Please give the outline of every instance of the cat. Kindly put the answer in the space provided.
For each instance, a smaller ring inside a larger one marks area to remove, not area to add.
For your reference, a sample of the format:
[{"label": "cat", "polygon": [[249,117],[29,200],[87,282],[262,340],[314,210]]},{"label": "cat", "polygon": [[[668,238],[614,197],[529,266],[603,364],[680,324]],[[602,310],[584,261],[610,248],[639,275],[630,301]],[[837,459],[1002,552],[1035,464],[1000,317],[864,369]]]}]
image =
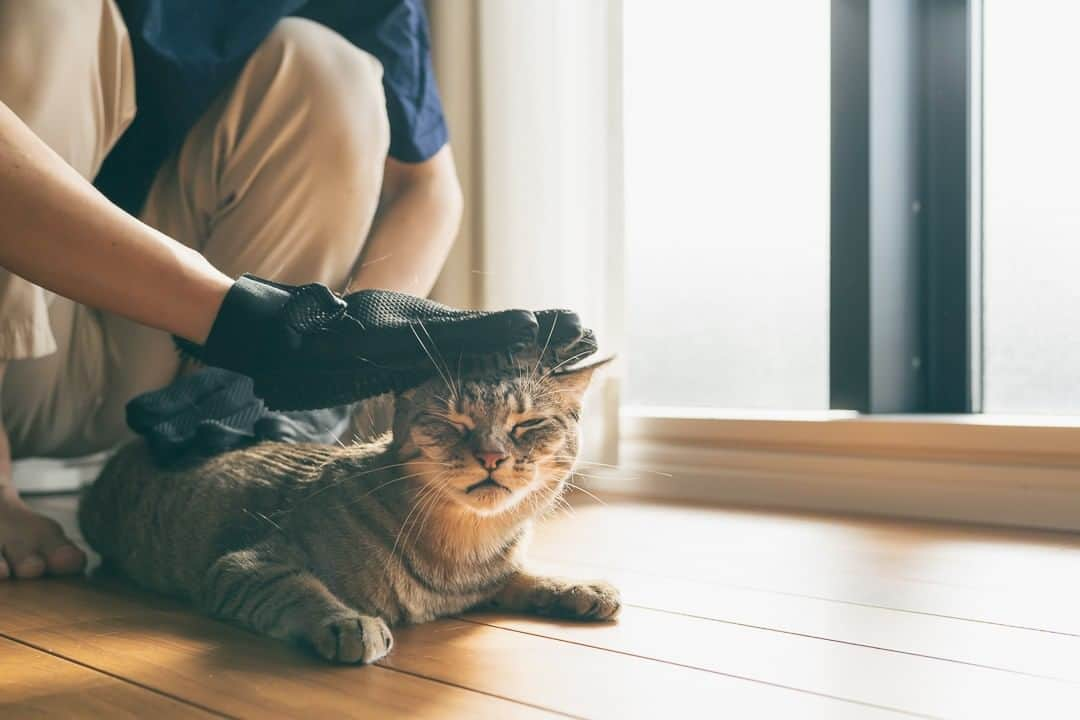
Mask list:
[{"label": "cat", "polygon": [[481,371],[454,381],[448,375],[396,396],[392,432],[376,442],[345,447],[267,442],[228,452],[179,469],[156,468],[144,443],[136,439],[116,453],[80,501],[79,519],[84,536],[105,561],[144,587],[190,600],[205,613],[277,638],[305,643],[329,661],[371,664],[392,651],[394,625],[421,623],[481,606],[600,622],[615,618],[621,606],[618,591],[606,582],[583,582],[531,574],[524,567],[524,552],[534,520],[557,507],[577,457],[582,397],[598,364],[559,373],[518,367]]}]

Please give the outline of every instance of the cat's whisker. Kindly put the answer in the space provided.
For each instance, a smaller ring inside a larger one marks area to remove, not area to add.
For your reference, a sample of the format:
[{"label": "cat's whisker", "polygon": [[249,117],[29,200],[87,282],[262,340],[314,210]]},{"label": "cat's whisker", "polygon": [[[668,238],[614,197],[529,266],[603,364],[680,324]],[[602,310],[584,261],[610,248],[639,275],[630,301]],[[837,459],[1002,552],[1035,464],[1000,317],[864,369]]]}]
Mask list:
[{"label": "cat's whisker", "polygon": [[[452,395],[456,396],[455,390],[450,381],[449,377],[444,373],[442,368],[419,334],[414,326],[410,324],[410,328],[421,348],[422,348],[440,377],[444,382]],[[424,328],[426,334],[426,328]]]},{"label": "cat's whisker", "polygon": [[[572,474],[577,477],[593,480],[602,480],[609,479],[605,476],[594,475],[575,471]],[[636,476],[628,477],[619,476],[616,479],[626,482],[633,482],[638,481],[642,478]]]},{"label": "cat's whisker", "polygon": [[460,390],[461,384],[462,370],[462,366],[463,354],[459,352],[458,357],[457,369],[456,382],[455,387]]},{"label": "cat's whisker", "polygon": [[[577,476],[590,479],[598,479],[602,480],[612,476],[608,474],[602,475],[583,471],[573,467],[570,474]],[[638,476],[627,477],[620,475],[616,478],[627,481],[635,481],[641,478]],[[597,473],[601,472],[603,468],[596,470]]]},{"label": "cat's whisker", "polygon": [[430,471],[424,471],[413,473],[407,475],[396,477],[382,483],[361,495],[355,500],[348,505],[354,504],[367,497],[390,485],[420,476],[435,474],[446,471],[432,470]]},{"label": "cat's whisker", "polygon": [[570,487],[580,491],[587,495],[599,503],[603,505],[607,505],[607,503],[603,500],[588,490],[581,486],[571,482],[567,479],[566,484]]},{"label": "cat's whisker", "polygon": [[402,524],[401,532],[399,532],[399,538],[402,533],[408,534],[406,531],[410,524],[410,518],[415,517],[418,521],[424,505],[441,492],[442,487],[436,483],[448,471],[442,471],[435,476],[437,477],[426,483],[416,494],[413,500],[414,506],[407,515]]},{"label": "cat's whisker", "polygon": [[448,386],[450,387],[453,397],[459,397],[459,387],[455,382],[450,371],[449,366],[437,345],[423,321],[417,321],[424,332],[431,344],[431,349],[438,357],[442,364]]},{"label": "cat's whisker", "polygon": [[550,376],[567,364],[571,363],[588,356],[595,352],[595,348],[589,348],[584,351],[573,355],[554,365],[545,372],[545,378]]},{"label": "cat's whisker", "polygon": [[246,508],[242,508],[242,512],[251,517],[260,519],[269,524],[277,530],[282,531],[281,526],[270,518],[261,512],[256,511],[252,512]]},{"label": "cat's whisker", "polygon": [[407,465],[411,463],[416,464],[424,464],[441,465],[445,466],[448,464],[434,461],[410,460],[411,461],[378,466],[367,470],[353,473],[326,484],[314,491],[300,498],[300,502],[304,502],[334,487],[363,476]]},{"label": "cat's whisker", "polygon": [[571,517],[576,517],[576,510],[565,498],[557,494],[553,500],[552,506],[553,514],[564,512]]},{"label": "cat's whisker", "polygon": [[559,319],[562,313],[555,312],[555,317],[544,344],[540,352],[531,374],[533,377],[537,374],[544,356],[548,349],[553,335]]},{"label": "cat's whisker", "polygon": [[[416,534],[416,540],[422,540],[424,528],[436,505],[437,505],[438,499],[428,504],[430,505],[424,515]],[[447,483],[443,481],[442,485],[439,489],[440,491],[439,495],[441,496],[442,489],[446,487]],[[437,477],[433,482],[439,481]]]},{"label": "cat's whisker", "polygon": [[673,479],[674,475],[670,473],[643,468],[630,467],[610,464],[576,458],[573,456],[562,456],[556,455],[555,458],[560,459],[574,459],[579,463],[598,466],[615,470],[635,472],[656,475]]},{"label": "cat's whisker", "polygon": [[[427,486],[420,491],[414,501],[400,527],[395,537],[395,541],[389,553],[391,561],[395,558],[400,541],[410,519],[420,506],[420,498],[433,486]],[[388,563],[386,570],[388,576],[391,569],[390,563]]]},{"label": "cat's whisker", "polygon": [[549,505],[549,512],[552,514],[563,512],[570,516],[576,515],[576,511],[565,498],[564,494],[565,486],[561,485],[557,485],[551,489],[552,496]]},{"label": "cat's whisker", "polygon": [[[366,492],[350,502],[341,507],[349,507],[360,502],[384,487],[413,478],[425,475],[434,474],[441,471],[436,470],[423,471],[393,478]],[[333,488],[339,487],[348,481],[348,479],[343,479],[331,484],[328,484],[318,490],[303,498],[301,498],[301,502],[308,500],[312,497]],[[281,516],[286,514],[295,510],[295,506],[273,512],[273,516]]]},{"label": "cat's whisker", "polygon": [[[413,504],[402,523],[390,552],[390,559],[393,560],[397,554],[398,548],[409,526],[410,520],[432,497],[436,497],[441,491],[441,487],[433,483],[426,486],[419,491],[414,499]],[[384,581],[388,578],[391,567],[389,562],[386,570],[387,574]],[[402,543],[401,548],[402,555],[405,551],[406,545]]]}]

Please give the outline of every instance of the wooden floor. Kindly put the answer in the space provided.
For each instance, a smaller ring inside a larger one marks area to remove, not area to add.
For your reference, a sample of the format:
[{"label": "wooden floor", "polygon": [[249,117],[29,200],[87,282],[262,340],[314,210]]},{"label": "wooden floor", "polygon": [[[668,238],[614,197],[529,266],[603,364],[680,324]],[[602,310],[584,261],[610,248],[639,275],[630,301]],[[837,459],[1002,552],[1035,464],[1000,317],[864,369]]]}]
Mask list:
[{"label": "wooden floor", "polygon": [[[297,649],[191,614],[180,606],[103,579],[0,583],[0,717],[226,717],[501,718],[566,716],[596,718],[892,718],[1080,718],[1080,538],[1058,534],[991,530],[833,517],[657,505],[613,500],[605,507],[581,501],[575,514],[552,519],[539,533],[533,554],[540,568],[565,575],[607,578],[621,587],[626,605],[617,624],[577,624],[483,613],[397,631],[395,651],[384,661],[369,668],[327,666]],[[47,498],[38,507],[70,522],[73,499]]]}]

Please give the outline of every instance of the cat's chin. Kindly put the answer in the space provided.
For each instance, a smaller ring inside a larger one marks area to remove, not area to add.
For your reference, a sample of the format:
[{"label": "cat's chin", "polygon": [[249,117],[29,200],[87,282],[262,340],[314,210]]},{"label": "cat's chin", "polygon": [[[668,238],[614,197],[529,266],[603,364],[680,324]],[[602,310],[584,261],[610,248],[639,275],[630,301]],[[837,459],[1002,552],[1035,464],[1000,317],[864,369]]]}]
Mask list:
[{"label": "cat's chin", "polygon": [[520,499],[519,494],[503,485],[481,481],[464,489],[455,489],[452,494],[458,503],[474,513],[483,516],[490,516],[499,514],[517,505]]},{"label": "cat's chin", "polygon": [[462,479],[457,482],[452,482],[446,489],[447,494],[460,506],[471,513],[482,516],[492,516],[500,514],[517,506],[530,491],[531,483],[514,487],[510,483],[517,485],[521,478],[508,480],[504,478],[496,478],[489,475],[471,478],[467,481]]},{"label": "cat's chin", "polygon": [[550,497],[560,495],[565,484],[555,476],[547,477],[538,474],[529,482],[514,488],[494,479],[482,479],[461,487],[448,487],[446,491],[459,506],[471,513],[483,517],[495,517],[525,505],[535,510],[545,507]]}]

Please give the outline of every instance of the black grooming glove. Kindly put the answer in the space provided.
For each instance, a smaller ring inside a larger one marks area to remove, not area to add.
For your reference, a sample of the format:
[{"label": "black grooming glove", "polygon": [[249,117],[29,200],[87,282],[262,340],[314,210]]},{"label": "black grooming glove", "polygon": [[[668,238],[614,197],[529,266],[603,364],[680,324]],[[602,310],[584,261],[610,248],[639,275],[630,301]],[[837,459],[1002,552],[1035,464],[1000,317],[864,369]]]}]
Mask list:
[{"label": "black grooming glove", "polygon": [[126,405],[127,423],[131,429],[142,436],[157,464],[163,467],[173,467],[267,440],[296,443],[332,444],[347,430],[352,406],[293,412],[271,412],[253,392],[251,377],[218,368],[203,368],[182,376],[165,388],[135,397]]},{"label": "black grooming glove", "polygon": [[542,367],[553,369],[572,366],[596,352],[598,347],[593,330],[582,327],[579,316],[574,312],[563,309],[542,310],[535,314],[538,322],[538,329],[535,346],[528,346],[521,352],[521,356],[532,355],[538,359]]},{"label": "black grooming glove", "polygon": [[501,370],[514,368],[534,373],[555,373],[575,366],[596,352],[598,347],[593,331],[582,327],[579,316],[570,310],[553,310],[537,311],[538,331],[535,341],[512,353],[492,353],[485,355],[466,355],[452,359],[449,366],[454,374]]},{"label": "black grooming glove", "polygon": [[340,298],[320,283],[290,287],[245,274],[236,282],[225,298],[206,343],[202,346],[177,338],[179,348],[205,363],[245,374],[254,380],[254,391],[272,409],[289,410],[334,407],[393,390],[398,391],[418,385],[447,367],[446,358],[516,352],[537,341],[538,320],[531,312],[516,309],[498,312],[462,311],[409,295],[387,291],[365,290]]}]

